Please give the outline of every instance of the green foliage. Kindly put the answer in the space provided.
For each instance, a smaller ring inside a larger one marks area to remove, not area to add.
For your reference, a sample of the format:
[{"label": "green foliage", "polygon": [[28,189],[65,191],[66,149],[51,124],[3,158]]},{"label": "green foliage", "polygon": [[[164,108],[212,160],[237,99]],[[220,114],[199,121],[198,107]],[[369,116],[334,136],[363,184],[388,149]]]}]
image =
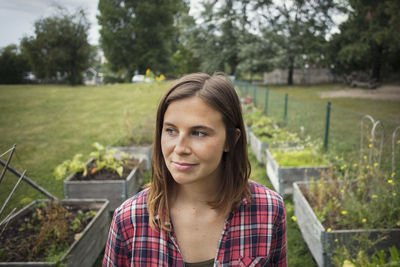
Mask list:
[{"label": "green foliage", "polygon": [[400,47],[400,21],[398,17],[398,11],[400,8],[400,3],[396,0],[374,1],[366,1],[354,0],[350,2],[349,19],[340,25],[340,33],[334,35],[329,45],[330,54],[329,59],[335,63],[338,72],[347,73],[354,71],[363,71],[370,74],[370,78],[379,81],[382,79],[382,74],[389,73],[399,69],[398,60],[393,60],[393,58],[398,58]]},{"label": "green foliage", "polygon": [[[395,173],[388,175],[379,170],[379,163],[370,164],[366,155],[360,163],[350,164],[340,157],[335,158],[333,168],[318,180],[310,184],[309,189],[301,188],[318,218],[328,232],[332,230],[361,229],[400,229],[400,201],[399,197],[400,187]],[[380,235],[372,235],[367,232],[361,232],[352,237],[343,239],[335,239],[331,249],[333,253],[332,260],[336,266],[396,266],[400,263],[396,247],[389,249],[390,255],[388,256],[385,251],[376,251],[373,256],[371,248],[378,244],[388,237],[384,234]]]},{"label": "green foliage", "polygon": [[195,57],[193,52],[189,49],[183,45],[179,45],[177,50],[174,53],[171,58],[171,71],[169,72],[171,76],[176,77],[180,77],[184,75],[185,74],[197,72],[199,71],[199,67],[200,63],[199,59]]},{"label": "green foliage", "polygon": [[72,222],[71,229],[74,231],[78,231],[78,229],[82,229],[84,223],[92,219],[98,213],[95,211],[91,211],[83,212],[82,210],[78,210],[78,211],[75,218],[74,218]]},{"label": "green foliage", "polygon": [[201,15],[202,23],[193,27],[191,31],[186,33],[186,38],[189,42],[189,46],[193,52],[195,57],[201,60],[200,68],[202,72],[213,73],[217,71],[223,71],[230,75],[236,75],[239,62],[239,54],[241,47],[241,41],[244,40],[243,32],[247,31],[246,27],[248,23],[246,20],[246,9],[247,5],[246,1],[224,0],[218,1],[203,1],[202,6]]},{"label": "green foliage", "polygon": [[337,229],[355,229],[359,228],[363,229],[396,228],[400,228],[400,187],[395,173],[390,175],[382,173],[379,169],[377,163],[369,165],[366,156],[361,164],[356,163],[352,164],[344,163],[342,159],[338,158],[332,171],[327,174],[328,179],[322,179],[311,185],[309,190],[302,189],[314,211],[326,228]]},{"label": "green foliage", "polygon": [[24,82],[24,73],[29,70],[29,66],[27,61],[25,57],[18,51],[18,47],[15,45],[10,45],[0,49],[0,84],[16,84]]},{"label": "green foliage", "polygon": [[[240,78],[243,79],[245,78],[244,74],[249,73],[253,75],[255,73],[261,73],[271,71],[276,65],[279,48],[276,42],[273,42],[273,34],[264,34],[260,36],[255,34],[244,32],[241,37],[240,47],[240,51],[238,55],[239,63],[237,67],[240,74]],[[253,76],[252,75],[251,80],[252,80]]]},{"label": "green foliage", "polygon": [[[70,237],[75,234],[80,233],[92,218],[96,215],[96,211],[85,211],[79,210],[76,215],[71,212],[60,203],[56,202],[41,202],[34,206],[33,211],[26,216],[18,225],[17,223],[7,226],[2,234],[7,234],[4,236],[0,235],[1,242],[0,249],[0,261],[5,262],[11,261],[24,262],[34,261],[37,262],[43,261],[58,262],[61,257],[72,243],[74,239]],[[4,238],[5,236],[9,238],[6,241]]]},{"label": "green foliage", "polygon": [[[296,222],[290,218],[294,218],[294,205],[292,197],[288,196],[284,200],[286,212],[287,224],[287,247],[288,255],[287,253],[288,266],[303,266],[312,267],[317,266],[313,259],[311,254],[304,241],[301,233],[298,227]],[[269,188],[273,188],[268,178],[264,167],[259,164],[256,158],[249,148],[249,159],[252,167],[250,179]]]},{"label": "green foliage", "polygon": [[359,249],[356,253],[351,253],[346,246],[338,246],[334,252],[333,261],[336,266],[351,267],[369,267],[392,266],[400,266],[400,259],[398,249],[394,246],[390,247],[386,253],[384,250],[375,250],[375,253],[371,254],[366,252],[367,248],[363,249]]},{"label": "green foliage", "polygon": [[170,67],[170,58],[173,52],[172,49],[173,41],[176,34],[176,29],[174,23],[174,17],[183,5],[183,0],[149,1],[130,1],[122,0],[118,1],[108,0],[99,0],[99,12],[98,19],[100,27],[101,44],[105,56],[108,60],[112,71],[124,71],[124,80],[129,81],[136,70],[142,73],[148,68],[164,73],[168,71]]},{"label": "green foliage", "polygon": [[310,147],[309,147],[301,150],[272,150],[270,151],[273,157],[276,161],[281,167],[296,167],[317,166],[325,166],[330,163],[325,159],[323,155]]},{"label": "green foliage", "polygon": [[290,5],[285,2],[275,2],[272,4],[268,1],[258,1],[258,8],[262,10],[264,14],[269,14],[263,16],[263,21],[261,29],[264,33],[265,39],[276,44],[277,48],[275,53],[276,67],[286,68],[289,70],[288,79],[288,84],[293,84],[293,69],[296,67],[303,67],[305,64],[322,66],[326,64],[324,58],[324,47],[326,43],[325,35],[330,29],[332,25],[331,12],[338,10],[338,4],[334,1],[321,1],[317,2],[309,1],[291,1]]},{"label": "green foliage", "polygon": [[310,267],[317,266],[314,260],[311,255],[310,251],[307,246],[303,239],[302,234],[296,222],[294,215],[294,205],[293,200],[291,196],[287,196],[284,200],[285,204],[287,223],[287,240],[288,262],[288,266],[299,266],[297,267],[305,266]]},{"label": "green foliage", "polygon": [[122,158],[118,160],[112,155],[116,152],[112,150],[106,151],[105,147],[97,142],[96,141],[93,145],[96,151],[92,151],[89,155],[86,162],[82,160],[83,154],[76,154],[72,160],[67,160],[60,164],[54,170],[54,176],[58,179],[63,179],[69,174],[76,172],[81,173],[84,178],[88,175],[88,169],[86,163],[89,159],[94,159],[95,167],[90,169],[90,174],[92,175],[99,171],[103,169],[106,169],[117,172],[120,177],[123,175],[124,165],[130,156],[126,153],[122,153]]},{"label": "green foliage", "polygon": [[87,175],[87,171],[86,162],[82,161],[83,154],[75,154],[72,160],[66,160],[55,168],[54,170],[54,174],[57,180],[65,178],[67,174],[75,172],[82,172],[84,177],[85,176]]},{"label": "green foliage", "polygon": [[74,14],[70,14],[64,9],[60,8],[60,15],[40,19],[35,22],[35,35],[30,37],[25,37],[21,42],[22,49],[27,54],[29,62],[32,67],[34,73],[37,77],[46,81],[56,81],[60,78],[65,78],[69,84],[74,85],[82,83],[82,72],[88,67],[91,48],[87,40],[89,25],[85,11],[81,9],[76,10]]},{"label": "green foliage", "polygon": [[246,125],[251,127],[252,132],[263,142],[275,147],[290,146],[294,146],[302,144],[306,141],[305,140],[301,140],[300,136],[295,133],[289,132],[283,128],[279,127],[279,126],[272,117],[266,116],[262,110],[255,108],[252,104],[244,106],[244,118]]},{"label": "green foliage", "polygon": [[116,152],[111,150],[106,151],[105,147],[99,143],[95,142],[92,146],[97,150],[95,151],[90,153],[89,157],[95,159],[95,161],[96,167],[91,170],[91,174],[93,174],[98,171],[102,170],[103,168],[117,172],[120,177],[122,177],[123,171],[123,165],[126,159],[130,157],[127,155],[123,154],[121,160],[118,160],[112,155]]},{"label": "green foliage", "polygon": [[198,38],[193,33],[197,27],[194,19],[189,13],[190,8],[188,5],[184,5],[178,14],[175,18],[177,30],[177,36],[173,48],[174,53],[171,57],[171,69],[167,72],[167,76],[175,77],[179,77],[185,74],[189,73],[200,72],[200,67],[201,59],[194,54],[193,45],[197,45],[193,42],[193,38]]}]

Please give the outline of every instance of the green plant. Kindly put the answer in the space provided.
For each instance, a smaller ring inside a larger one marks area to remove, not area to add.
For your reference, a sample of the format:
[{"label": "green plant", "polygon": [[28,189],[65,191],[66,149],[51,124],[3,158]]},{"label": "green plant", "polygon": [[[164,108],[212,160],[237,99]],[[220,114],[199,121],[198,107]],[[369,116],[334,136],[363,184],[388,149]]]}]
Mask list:
[{"label": "green plant", "polygon": [[76,230],[81,229],[83,224],[87,221],[94,217],[96,214],[96,212],[94,211],[83,212],[82,210],[78,210],[77,214],[73,221],[72,222],[71,229],[74,231],[78,231]]},{"label": "green plant", "polygon": [[[308,187],[301,187],[302,191],[320,222],[324,225],[326,231],[359,229],[363,230],[378,229],[400,229],[400,187],[395,173],[386,174],[380,170],[378,162],[371,164],[367,156],[363,157],[360,162],[352,164],[337,156],[331,162],[335,165],[319,179],[312,182]],[[390,256],[386,255],[387,251],[378,251],[372,256],[372,248],[387,238],[387,234],[372,234],[368,231],[362,231],[349,238],[333,237],[329,250],[333,252],[332,259],[336,266],[398,266],[399,262],[397,250],[393,248],[389,249]]]},{"label": "green plant", "polygon": [[55,167],[54,172],[56,179],[61,179],[65,177],[68,173],[77,172],[82,172],[84,177],[85,176],[87,175],[87,169],[86,164],[82,159],[83,155],[81,154],[75,154],[72,160],[66,160],[62,163],[59,165]]},{"label": "green plant", "polygon": [[256,127],[260,128],[266,126],[274,127],[274,128],[278,127],[278,125],[272,117],[268,116],[266,116],[262,110],[257,108],[252,104],[248,104],[243,106],[244,120],[247,126],[252,127]]},{"label": "green plant", "polygon": [[378,163],[369,164],[367,157],[364,157],[361,163],[347,164],[340,160],[335,163],[342,163],[339,165],[335,165],[330,172],[325,175],[325,179],[322,178],[316,182],[311,184],[310,189],[303,188],[302,190],[323,225],[328,229],[354,229],[359,228],[363,229],[384,228],[400,228],[400,186],[395,173],[390,174],[386,174],[381,171]]},{"label": "green plant", "polygon": [[[287,238],[288,260],[288,266],[303,266],[312,267],[316,266],[311,254],[304,241],[301,233],[295,221],[288,218],[294,217],[294,205],[293,200],[291,196],[286,196],[284,199],[286,211],[287,223]],[[250,179],[265,186],[269,188],[273,188],[273,187],[268,177],[264,167],[259,164],[254,154],[249,149],[249,158],[252,167]]]},{"label": "green plant", "polygon": [[285,129],[273,126],[274,125],[265,125],[267,126],[259,127],[252,127],[252,130],[255,135],[260,138],[261,141],[273,145],[283,145],[288,144],[297,145],[302,143],[302,142],[299,136],[295,133],[286,131]]},{"label": "green plant", "polygon": [[367,249],[358,249],[355,253],[351,253],[346,246],[339,246],[334,250],[333,262],[336,266],[351,267],[369,267],[392,266],[400,266],[400,260],[399,253],[396,247],[390,247],[386,253],[384,250],[377,250],[371,255],[365,251]]},{"label": "green plant", "polygon": [[251,104],[245,105],[244,112],[244,119],[247,126],[251,127],[252,132],[263,142],[268,143],[274,145],[281,145],[290,144],[297,145],[295,144],[305,143],[301,139],[297,133],[290,132],[279,126],[272,117],[265,115],[263,111],[255,107]]},{"label": "green plant", "polygon": [[92,168],[90,172],[91,172],[92,175],[98,171],[99,171],[105,168],[106,169],[112,170],[118,173],[120,177],[122,177],[123,171],[123,164],[125,160],[130,156],[123,152],[122,159],[118,160],[112,155],[116,152],[111,150],[106,151],[105,147],[99,143],[95,142],[93,146],[96,150],[96,151],[91,152],[89,156],[90,158],[94,158],[95,160],[96,167]]},{"label": "green plant", "polygon": [[[124,170],[124,165],[130,157],[128,154],[124,153],[121,154],[121,159],[116,159],[113,155],[116,151],[110,150],[106,151],[105,147],[97,142],[92,144],[95,150],[90,153],[88,159],[94,159],[94,165],[90,169],[89,174],[93,175],[97,172],[103,169],[107,169],[116,172],[121,178]],[[82,159],[82,154],[76,154],[72,160],[67,160],[62,163],[55,168],[54,173],[56,179],[61,179],[65,177],[70,173],[77,172],[82,172],[82,176],[86,177],[88,173],[88,169],[85,162]]]},{"label": "green plant", "polygon": [[281,166],[301,167],[310,166],[319,166],[328,165],[329,163],[323,154],[309,147],[299,150],[272,150],[270,151],[276,162]]},{"label": "green plant", "polygon": [[4,262],[13,261],[21,262],[32,261],[43,261],[50,260],[56,262],[58,261],[75,239],[75,235],[80,233],[91,219],[96,215],[96,211],[84,211],[80,210],[76,213],[72,210],[58,202],[40,202],[34,206],[31,212],[26,213],[26,215],[15,221],[6,228],[0,235],[0,261]]}]

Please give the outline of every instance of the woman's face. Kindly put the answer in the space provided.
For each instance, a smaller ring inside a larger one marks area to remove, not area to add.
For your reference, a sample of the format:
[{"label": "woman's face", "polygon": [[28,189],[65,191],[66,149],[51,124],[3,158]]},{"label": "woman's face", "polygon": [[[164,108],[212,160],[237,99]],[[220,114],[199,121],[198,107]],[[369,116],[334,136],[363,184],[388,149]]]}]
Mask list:
[{"label": "woman's face", "polygon": [[189,98],[173,101],[168,107],[165,113],[161,139],[161,145],[162,151],[166,165],[174,180],[179,184],[183,185],[196,183],[210,185],[216,185],[220,177],[220,162],[225,148],[226,138],[225,127],[220,112],[216,110],[206,103],[199,97],[194,96]]}]

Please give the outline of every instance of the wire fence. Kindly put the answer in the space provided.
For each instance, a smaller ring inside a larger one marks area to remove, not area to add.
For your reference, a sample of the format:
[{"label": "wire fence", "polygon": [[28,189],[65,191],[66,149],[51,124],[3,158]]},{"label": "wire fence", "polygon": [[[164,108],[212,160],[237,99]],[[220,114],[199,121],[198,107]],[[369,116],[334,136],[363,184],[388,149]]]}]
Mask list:
[{"label": "wire fence", "polygon": [[271,116],[282,126],[301,135],[306,134],[310,135],[313,140],[319,140],[327,152],[334,154],[345,159],[350,162],[356,163],[365,156],[369,164],[378,164],[386,172],[400,172],[400,123],[388,120],[375,118],[363,113],[356,112],[331,105],[329,102],[325,103],[320,103],[297,99],[284,94],[248,83],[238,81],[234,83],[240,97],[250,96],[254,104],[257,108],[262,109],[267,116]]}]

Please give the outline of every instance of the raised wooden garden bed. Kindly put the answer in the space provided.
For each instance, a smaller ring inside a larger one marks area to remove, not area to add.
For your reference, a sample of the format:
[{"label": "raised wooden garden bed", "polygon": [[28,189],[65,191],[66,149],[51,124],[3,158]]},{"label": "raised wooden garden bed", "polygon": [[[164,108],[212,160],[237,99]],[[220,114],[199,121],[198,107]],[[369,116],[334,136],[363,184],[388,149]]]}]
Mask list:
[{"label": "raised wooden garden bed", "polygon": [[258,162],[262,165],[266,164],[266,149],[269,148],[275,149],[284,148],[293,148],[299,145],[298,144],[297,142],[290,142],[270,143],[261,141],[261,139],[256,136],[251,130],[249,133],[249,139],[250,147],[255,155],[256,158]]},{"label": "raised wooden garden bed", "polygon": [[64,196],[68,199],[79,199],[81,198],[86,199],[93,199],[104,198],[110,200],[109,211],[113,212],[123,201],[134,195],[140,190],[142,183],[141,167],[144,161],[143,159],[140,159],[138,165],[132,169],[129,174],[122,179],[117,179],[89,180],[87,179],[77,180],[78,173],[73,173],[64,180]]},{"label": "raised wooden garden bed", "polygon": [[265,150],[266,156],[266,171],[269,178],[275,190],[280,194],[293,194],[293,183],[299,181],[305,181],[309,180],[313,177],[315,178],[319,178],[322,171],[327,171],[330,166],[305,166],[295,167],[279,166],[279,165],[271,154],[271,152],[267,149]]},{"label": "raised wooden garden bed", "polygon": [[250,127],[246,125],[245,124],[246,137],[247,143],[250,144],[250,137],[251,127]]},{"label": "raised wooden garden bed", "polygon": [[121,153],[125,153],[130,155],[137,159],[143,159],[144,161],[145,170],[149,170],[151,169],[152,149],[152,145],[148,145],[146,146],[126,146],[112,147],[108,147],[107,150],[111,150],[115,151],[114,155],[117,159],[121,158]]},{"label": "raised wooden garden bed", "polygon": [[[107,237],[110,221],[108,209],[109,202],[104,199],[93,200],[81,199],[72,199],[66,200],[57,201],[70,212],[74,212],[71,210],[86,210],[95,211],[96,215],[88,222],[81,232],[72,237],[73,241],[66,252],[62,255],[58,262],[44,262],[40,261],[34,262],[0,262],[0,266],[59,266],[59,265],[71,267],[79,266],[82,267],[91,267],[104,249],[105,244]],[[6,222],[7,224],[6,230],[2,233],[5,234],[7,230],[13,227],[23,227],[19,225],[27,220],[23,218],[35,212],[36,205],[40,203],[45,203],[49,204],[50,200],[39,200],[30,203],[30,204],[22,209],[1,225],[1,230]],[[15,234],[19,229],[13,231]],[[23,237],[28,239],[28,236]]]},{"label": "raised wooden garden bed", "polygon": [[265,162],[265,150],[267,149],[268,145],[267,143],[263,142],[252,132],[249,133],[249,138],[250,146],[257,160],[260,164],[264,164]]},{"label": "raised wooden garden bed", "polygon": [[343,230],[332,230],[328,232],[318,219],[301,190],[302,188],[309,189],[311,182],[303,182],[295,182],[293,196],[295,217],[304,239],[318,266],[333,266],[331,258],[335,247],[349,244],[349,242],[353,242],[359,236],[366,236],[369,238],[374,239],[378,236],[385,236],[384,240],[379,242],[373,247],[369,248],[374,252],[374,248],[379,249],[384,249],[396,245],[399,249],[400,245],[400,229],[375,229],[365,230],[361,229]]}]

